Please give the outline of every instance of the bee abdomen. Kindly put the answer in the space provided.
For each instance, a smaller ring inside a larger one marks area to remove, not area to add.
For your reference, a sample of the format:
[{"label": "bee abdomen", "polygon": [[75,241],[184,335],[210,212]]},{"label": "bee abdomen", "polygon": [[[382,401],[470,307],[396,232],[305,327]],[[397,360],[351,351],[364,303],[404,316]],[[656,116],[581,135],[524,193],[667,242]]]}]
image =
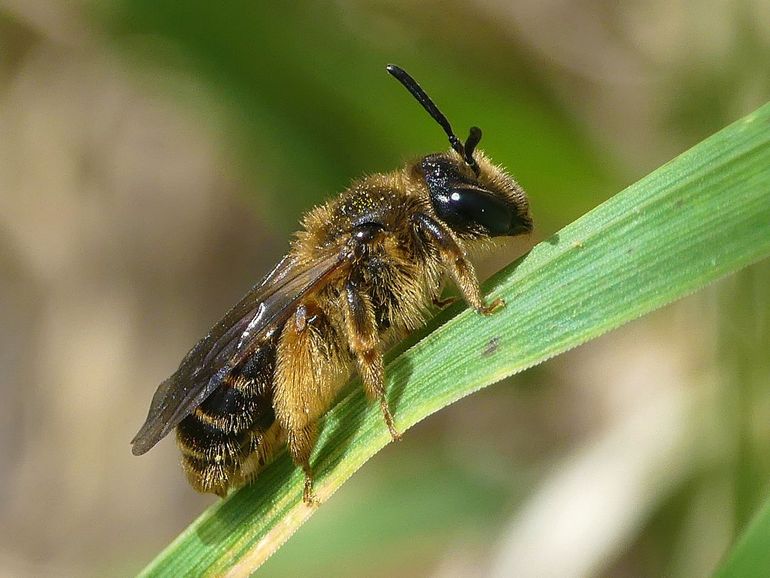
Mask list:
[{"label": "bee abdomen", "polygon": [[196,490],[224,495],[236,475],[241,459],[243,433],[226,432],[216,426],[202,420],[197,411],[183,420],[177,428],[177,441],[182,453],[182,463],[190,483]]},{"label": "bee abdomen", "polygon": [[236,434],[251,428],[255,424],[263,422],[272,416],[267,415],[272,408],[271,401],[264,393],[251,391],[247,388],[240,387],[228,379],[212,393],[194,413],[197,419],[226,433]]},{"label": "bee abdomen", "polygon": [[[200,492],[213,493],[224,496],[229,488],[242,485],[255,469],[255,458],[260,466],[268,459],[271,449],[266,442],[266,434],[276,420],[272,404],[272,380],[274,364],[274,347],[263,347],[226,378],[205,401],[180,423],[177,429],[177,441],[182,453],[183,466],[191,485]],[[248,472],[243,472],[243,466],[248,460]]]}]

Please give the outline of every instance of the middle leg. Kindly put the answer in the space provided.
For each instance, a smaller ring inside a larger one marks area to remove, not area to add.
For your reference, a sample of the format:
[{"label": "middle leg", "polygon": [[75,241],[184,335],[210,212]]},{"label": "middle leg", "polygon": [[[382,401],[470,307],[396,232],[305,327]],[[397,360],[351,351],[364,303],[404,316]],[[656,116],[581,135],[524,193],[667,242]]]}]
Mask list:
[{"label": "middle leg", "polygon": [[383,354],[380,348],[379,338],[374,310],[369,296],[349,280],[345,288],[344,298],[344,314],[349,347],[354,354],[367,397],[371,399],[378,399],[384,419],[392,437],[396,442],[402,437],[396,428],[385,395]]}]

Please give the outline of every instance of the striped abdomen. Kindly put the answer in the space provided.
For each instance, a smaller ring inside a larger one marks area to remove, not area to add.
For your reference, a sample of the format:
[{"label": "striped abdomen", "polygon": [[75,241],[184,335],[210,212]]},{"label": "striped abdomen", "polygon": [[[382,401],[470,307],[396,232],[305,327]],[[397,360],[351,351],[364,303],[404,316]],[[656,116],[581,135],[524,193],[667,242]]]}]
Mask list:
[{"label": "striped abdomen", "polygon": [[248,481],[248,477],[266,463],[272,455],[274,446],[280,433],[276,424],[273,406],[273,379],[276,349],[274,340],[265,344],[230,373],[207,399],[177,426],[177,441],[182,453],[182,462],[190,484],[198,491],[215,493],[223,497],[230,487],[237,487]]}]

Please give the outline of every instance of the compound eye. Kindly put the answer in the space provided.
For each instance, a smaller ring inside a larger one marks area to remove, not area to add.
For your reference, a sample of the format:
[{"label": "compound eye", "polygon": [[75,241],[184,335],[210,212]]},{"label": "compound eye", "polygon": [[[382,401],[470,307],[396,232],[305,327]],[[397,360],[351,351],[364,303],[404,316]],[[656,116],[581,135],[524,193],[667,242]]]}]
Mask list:
[{"label": "compound eye", "polygon": [[446,194],[442,194],[434,196],[434,207],[439,217],[451,227],[457,230],[468,230],[482,228],[490,236],[512,235],[514,231],[517,219],[512,207],[502,199],[483,189],[469,185],[452,187]]}]

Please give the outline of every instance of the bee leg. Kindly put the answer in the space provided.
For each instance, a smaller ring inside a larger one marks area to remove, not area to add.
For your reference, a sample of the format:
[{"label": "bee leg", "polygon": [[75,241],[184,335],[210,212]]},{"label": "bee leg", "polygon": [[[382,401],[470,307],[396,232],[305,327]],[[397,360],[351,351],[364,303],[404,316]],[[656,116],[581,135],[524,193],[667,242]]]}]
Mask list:
[{"label": "bee leg", "polygon": [[451,231],[431,217],[421,212],[412,217],[419,230],[438,247],[443,264],[451,275],[467,303],[482,315],[490,315],[504,306],[504,301],[499,298],[487,305],[481,294],[478,278],[470,261],[466,258],[464,253]]},{"label": "bee leg", "polygon": [[445,308],[453,304],[459,300],[455,297],[442,298],[438,297],[434,297],[432,300],[433,305],[438,308],[441,309]]},{"label": "bee leg", "polygon": [[274,382],[273,405],[277,421],[286,433],[289,452],[295,464],[303,469],[305,476],[303,499],[307,505],[316,504],[317,500],[313,493],[313,474],[310,464],[310,456],[316,442],[317,433],[316,422],[330,405],[336,393],[335,385],[340,363],[340,353],[334,331],[322,309],[315,302],[308,300],[297,308],[294,318],[285,323],[278,341]]},{"label": "bee leg", "polygon": [[345,289],[345,320],[349,346],[356,358],[358,368],[367,397],[371,399],[378,399],[385,422],[394,441],[401,440],[401,435],[396,428],[385,395],[383,355],[379,346],[379,339],[374,312],[371,301],[367,294],[359,289],[354,282],[349,281]]},{"label": "bee leg", "polygon": [[302,467],[305,476],[305,480],[303,492],[303,501],[308,505],[318,505],[318,500],[313,493],[313,473],[309,462],[310,454],[315,443],[317,431],[314,423],[288,432],[288,449],[294,463]]}]

